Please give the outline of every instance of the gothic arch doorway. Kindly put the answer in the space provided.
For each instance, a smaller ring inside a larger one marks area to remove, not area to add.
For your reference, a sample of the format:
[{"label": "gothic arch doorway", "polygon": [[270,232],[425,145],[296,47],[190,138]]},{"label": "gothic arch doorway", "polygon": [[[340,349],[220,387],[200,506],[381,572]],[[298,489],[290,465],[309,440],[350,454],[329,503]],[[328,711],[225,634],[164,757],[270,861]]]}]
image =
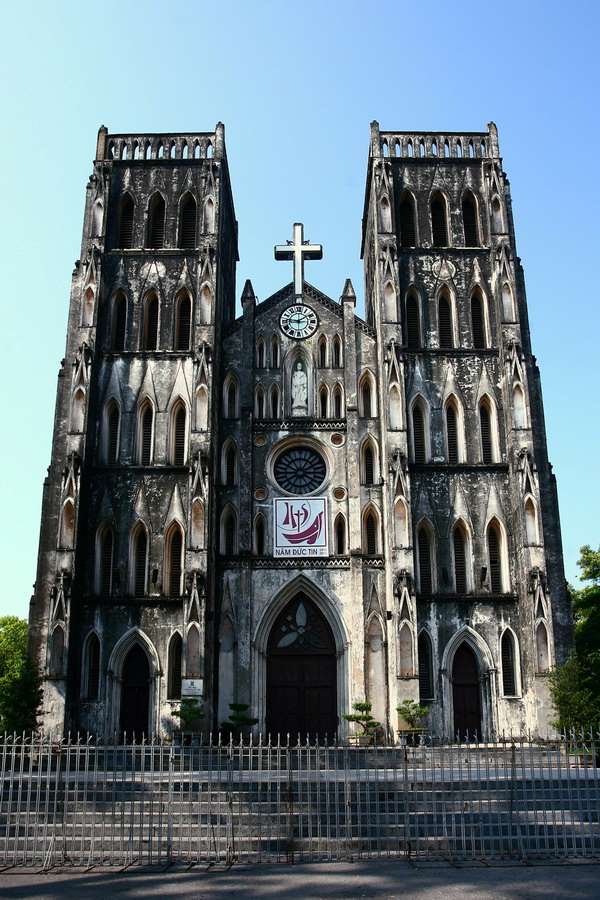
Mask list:
[{"label": "gothic arch doorway", "polygon": [[121,687],[120,720],[120,729],[121,733],[140,735],[149,733],[150,683],[150,666],[147,654],[139,643],[134,643],[128,652],[123,663]]},{"label": "gothic arch doorway", "polygon": [[482,718],[480,676],[478,663],[475,653],[468,643],[463,641],[455,652],[452,665],[452,682],[454,725],[454,734],[462,738],[466,736],[482,735]]},{"label": "gothic arch doorway", "polygon": [[287,604],[277,617],[270,631],[267,648],[266,724],[268,733],[275,734],[334,736],[338,729],[337,706],[337,657],[334,636],[330,626],[316,604],[303,593],[297,593]]}]

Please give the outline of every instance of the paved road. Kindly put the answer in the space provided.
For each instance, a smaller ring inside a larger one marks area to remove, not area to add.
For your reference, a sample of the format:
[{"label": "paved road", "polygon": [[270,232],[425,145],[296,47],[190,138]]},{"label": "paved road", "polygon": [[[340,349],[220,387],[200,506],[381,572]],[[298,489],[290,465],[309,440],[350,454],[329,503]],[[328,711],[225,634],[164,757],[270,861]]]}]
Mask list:
[{"label": "paved road", "polygon": [[519,900],[526,898],[553,900],[600,898],[600,865],[577,862],[561,865],[455,867],[442,863],[412,865],[405,860],[370,860],[362,862],[319,864],[291,866],[241,866],[230,869],[156,870],[129,870],[124,873],[97,869],[87,873],[63,870],[44,875],[15,871],[0,874],[0,898],[103,900],[156,897],[160,900],[218,898],[295,898],[305,900],[312,898],[416,898],[422,900]]}]

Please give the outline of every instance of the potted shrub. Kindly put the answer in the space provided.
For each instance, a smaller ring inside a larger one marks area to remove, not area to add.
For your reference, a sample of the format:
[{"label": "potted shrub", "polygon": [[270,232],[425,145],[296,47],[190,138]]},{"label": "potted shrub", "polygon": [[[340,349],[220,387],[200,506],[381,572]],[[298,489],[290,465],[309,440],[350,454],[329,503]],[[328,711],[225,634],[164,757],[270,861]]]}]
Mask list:
[{"label": "potted shrub", "polygon": [[428,712],[428,708],[419,704],[413,700],[405,700],[401,705],[397,707],[399,726],[399,733],[401,738],[408,738],[409,742],[413,745],[417,743],[420,736],[425,730],[422,723]]},{"label": "potted shrub", "polygon": [[353,712],[348,714],[344,714],[343,718],[347,721],[356,724],[361,730],[357,733],[349,736],[349,743],[361,746],[369,746],[375,742],[376,734],[381,727],[381,723],[374,719],[371,714],[372,704],[366,701],[360,701],[353,704]]},{"label": "potted shrub", "polygon": [[201,701],[193,697],[183,697],[180,702],[179,708],[173,711],[173,716],[178,717],[180,724],[180,728],[174,731],[174,735],[175,743],[186,744],[198,744],[198,736],[200,731],[201,721],[204,716]]},{"label": "potted shrub", "polygon": [[230,703],[229,706],[230,711],[228,719],[220,725],[223,737],[228,740],[232,739],[237,742],[246,735],[247,735],[252,725],[256,724],[258,720],[249,716],[247,712],[249,708],[249,704],[234,703]]}]

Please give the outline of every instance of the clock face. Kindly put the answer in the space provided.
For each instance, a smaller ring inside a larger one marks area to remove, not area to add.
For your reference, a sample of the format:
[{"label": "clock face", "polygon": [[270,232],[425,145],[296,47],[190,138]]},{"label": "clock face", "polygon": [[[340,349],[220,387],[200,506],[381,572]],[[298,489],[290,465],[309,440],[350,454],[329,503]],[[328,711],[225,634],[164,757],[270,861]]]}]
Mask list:
[{"label": "clock face", "polygon": [[304,304],[296,304],[285,309],[281,315],[280,320],[280,326],[283,333],[289,337],[296,339],[303,339],[309,337],[315,332],[318,325],[318,319],[316,314],[312,308]]}]

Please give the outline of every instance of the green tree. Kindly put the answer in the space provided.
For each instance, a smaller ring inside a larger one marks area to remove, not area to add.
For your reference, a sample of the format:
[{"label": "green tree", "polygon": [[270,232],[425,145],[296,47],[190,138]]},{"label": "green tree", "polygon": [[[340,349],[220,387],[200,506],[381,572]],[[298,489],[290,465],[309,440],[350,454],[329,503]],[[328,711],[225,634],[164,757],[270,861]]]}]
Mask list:
[{"label": "green tree", "polygon": [[354,713],[344,714],[343,717],[346,721],[357,724],[362,730],[362,736],[373,736],[381,726],[381,723],[375,720],[371,714],[372,704],[365,701],[353,703]]},{"label": "green tree", "polygon": [[0,732],[30,732],[37,728],[37,714],[41,699],[41,690],[38,674],[27,652],[27,622],[14,616],[0,617]]},{"label": "green tree", "polygon": [[570,588],[573,606],[575,633],[574,651],[569,660],[550,674],[550,688],[557,715],[555,725],[560,728],[600,726],[600,547],[594,551],[588,544],[581,548],[578,564],[581,570],[581,582],[589,582],[578,590]]}]

